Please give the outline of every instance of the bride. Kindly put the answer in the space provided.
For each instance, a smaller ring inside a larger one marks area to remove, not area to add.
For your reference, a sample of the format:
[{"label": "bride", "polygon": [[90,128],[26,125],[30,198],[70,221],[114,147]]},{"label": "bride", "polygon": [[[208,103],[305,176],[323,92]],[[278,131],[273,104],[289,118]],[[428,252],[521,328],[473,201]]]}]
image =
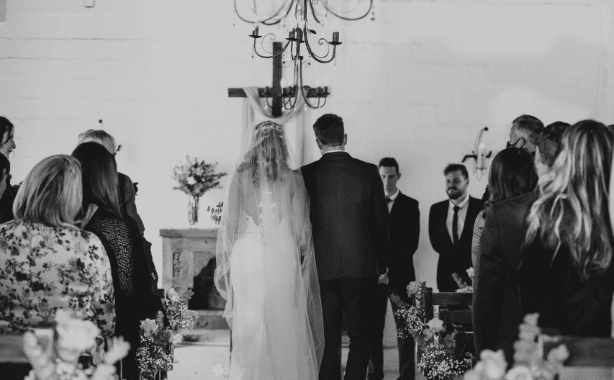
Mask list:
[{"label": "bride", "polygon": [[241,161],[232,175],[218,234],[215,282],[217,289],[227,301],[224,314],[232,331],[232,347],[229,380],[317,380],[324,344],[322,312],[309,215],[309,200],[300,171],[290,170],[290,156],[285,136],[280,125],[266,120],[255,127],[249,146],[241,156]]}]

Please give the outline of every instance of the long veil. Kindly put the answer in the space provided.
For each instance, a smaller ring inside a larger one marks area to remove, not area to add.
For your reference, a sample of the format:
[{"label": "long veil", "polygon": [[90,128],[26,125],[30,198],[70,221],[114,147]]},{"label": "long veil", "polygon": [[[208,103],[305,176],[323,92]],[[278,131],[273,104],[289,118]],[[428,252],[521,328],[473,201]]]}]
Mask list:
[{"label": "long veil", "polygon": [[[241,314],[236,311],[244,301],[237,302],[240,293],[234,288],[240,279],[232,278],[231,273],[246,273],[247,277],[255,278],[250,285],[250,299],[258,299],[257,288],[261,285],[263,294],[261,340],[278,352],[293,344],[292,337],[307,341],[295,343],[304,345],[310,368],[315,368],[315,380],[320,365],[324,348],[324,340],[322,310],[310,219],[309,199],[300,170],[292,170],[293,161],[282,127],[274,122],[267,121],[259,124],[255,127],[247,145],[242,150],[237,167],[231,175],[218,233],[216,252],[217,265],[214,278],[215,284],[221,296],[227,300],[224,315],[231,327],[239,328],[251,322],[242,319],[240,324],[233,325],[234,318]],[[275,373],[275,367],[285,365],[288,369],[291,363],[282,364],[273,362],[261,366],[270,366]],[[244,272],[238,271],[238,267],[250,265]],[[257,357],[251,351],[249,357]],[[255,246],[265,247],[259,251]],[[235,334],[233,329],[233,352]]]}]

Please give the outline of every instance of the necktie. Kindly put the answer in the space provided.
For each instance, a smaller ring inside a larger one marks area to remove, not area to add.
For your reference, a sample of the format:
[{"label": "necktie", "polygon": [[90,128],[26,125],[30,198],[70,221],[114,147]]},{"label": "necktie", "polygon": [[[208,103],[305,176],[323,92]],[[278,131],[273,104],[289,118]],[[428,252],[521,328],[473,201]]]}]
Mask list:
[{"label": "necktie", "polygon": [[453,241],[454,245],[457,245],[459,240],[458,233],[458,212],[460,208],[458,206],[454,206],[454,212],[452,225]]},{"label": "necktie", "polygon": [[389,197],[384,198],[386,199],[386,203],[388,204],[392,202],[392,199]]}]

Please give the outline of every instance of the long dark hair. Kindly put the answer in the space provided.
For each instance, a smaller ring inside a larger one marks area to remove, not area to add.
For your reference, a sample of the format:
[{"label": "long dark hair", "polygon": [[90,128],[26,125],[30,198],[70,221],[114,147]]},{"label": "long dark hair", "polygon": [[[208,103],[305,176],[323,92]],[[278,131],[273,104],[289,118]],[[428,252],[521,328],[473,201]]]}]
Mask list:
[{"label": "long dark hair", "polygon": [[121,216],[118,197],[118,176],[116,162],[114,156],[104,147],[98,143],[88,142],[79,145],[72,154],[81,164],[83,175],[83,201],[84,211],[89,204],[95,204],[99,207],[108,211],[119,217]]},{"label": "long dark hair", "polygon": [[14,126],[6,117],[0,116],[0,146],[5,143],[4,138],[5,134],[10,133],[14,128]]},{"label": "long dark hair", "polygon": [[495,202],[515,197],[534,190],[537,184],[538,179],[531,154],[525,149],[521,148],[511,147],[500,151],[495,157],[492,162],[489,175],[488,186],[491,196],[491,202]]}]

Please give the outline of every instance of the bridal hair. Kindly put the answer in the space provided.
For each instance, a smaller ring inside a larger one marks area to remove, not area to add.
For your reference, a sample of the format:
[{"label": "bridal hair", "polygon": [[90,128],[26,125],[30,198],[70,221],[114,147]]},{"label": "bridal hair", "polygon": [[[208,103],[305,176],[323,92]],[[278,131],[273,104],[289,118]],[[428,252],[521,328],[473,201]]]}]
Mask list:
[{"label": "bridal hair", "polygon": [[612,258],[613,237],[609,221],[609,188],[612,159],[612,147],[613,133],[602,124],[593,120],[583,120],[566,129],[563,133],[561,152],[555,160],[550,171],[539,179],[540,198],[533,204],[528,219],[527,244],[539,237],[543,245],[555,250],[555,254],[562,246],[567,247],[582,278],[586,280],[602,272],[610,265]]},{"label": "bridal hair", "polygon": [[91,204],[95,204],[117,216],[121,216],[120,212],[118,196],[118,177],[116,163],[114,156],[103,146],[94,142],[88,142],[78,145],[71,155],[76,158],[80,163],[82,168],[83,186],[83,201],[84,211]]},{"label": "bridal hair", "polygon": [[67,155],[54,155],[44,159],[34,166],[18,190],[13,207],[13,212],[16,220],[40,223],[50,226],[57,227],[75,224],[75,219],[82,206],[82,192],[81,169],[79,162],[74,158]]},{"label": "bridal hair", "polygon": [[258,184],[261,176],[264,174],[269,182],[274,182],[280,179],[283,172],[289,170],[288,159],[289,161],[289,153],[283,133],[281,125],[271,121],[265,121],[260,123],[255,127],[250,148],[246,155],[244,162],[249,164],[251,168],[252,180],[254,184]]}]

